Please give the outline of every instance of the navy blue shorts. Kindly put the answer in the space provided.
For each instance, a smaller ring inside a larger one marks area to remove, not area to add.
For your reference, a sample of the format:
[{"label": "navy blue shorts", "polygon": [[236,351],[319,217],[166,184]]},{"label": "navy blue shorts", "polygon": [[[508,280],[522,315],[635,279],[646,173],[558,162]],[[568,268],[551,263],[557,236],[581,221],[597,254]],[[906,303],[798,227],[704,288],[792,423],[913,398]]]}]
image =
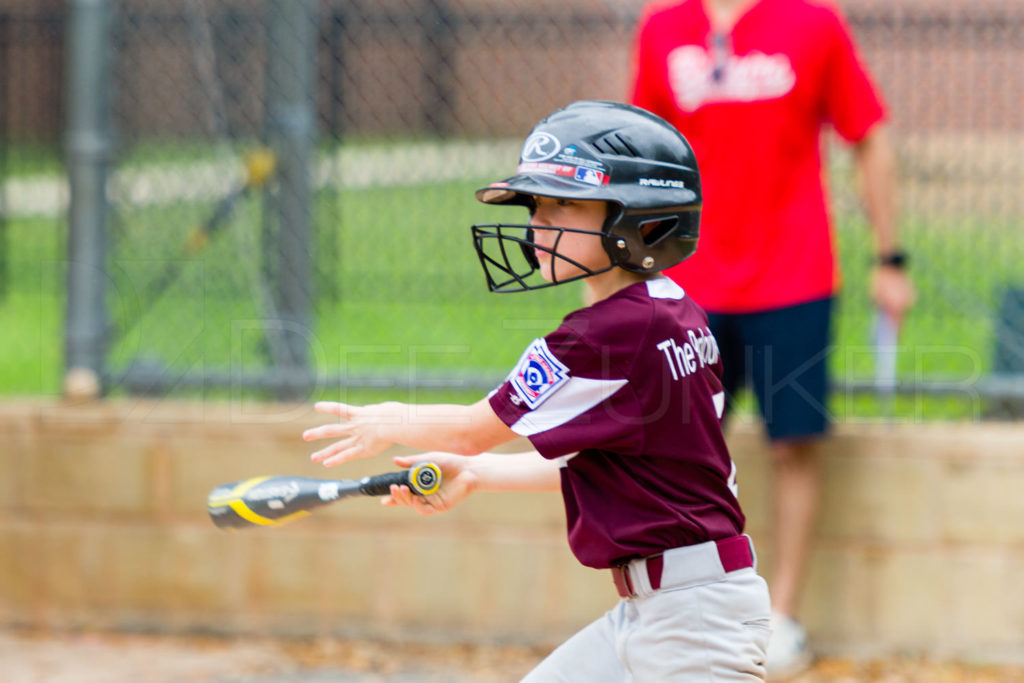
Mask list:
[{"label": "navy blue shorts", "polygon": [[710,327],[721,351],[723,364],[723,380],[728,406],[743,386],[752,386],[769,436],[772,440],[795,439],[818,436],[827,431],[829,421],[826,407],[827,385],[827,360],[830,346],[833,297],[768,311],[738,314],[708,314]]}]

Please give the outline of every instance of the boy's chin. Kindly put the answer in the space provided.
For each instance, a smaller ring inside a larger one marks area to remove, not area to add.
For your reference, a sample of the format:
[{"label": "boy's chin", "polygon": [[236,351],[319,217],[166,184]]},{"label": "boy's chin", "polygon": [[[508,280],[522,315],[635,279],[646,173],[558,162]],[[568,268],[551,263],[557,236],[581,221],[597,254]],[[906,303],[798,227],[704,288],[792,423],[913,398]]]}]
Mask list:
[{"label": "boy's chin", "polygon": [[[573,278],[577,278],[585,273],[579,269],[574,268],[569,272],[561,272],[561,268],[557,274],[558,275],[557,282],[564,282]],[[552,274],[552,270],[546,264],[542,264],[540,270],[541,275],[544,280],[550,283],[555,281]]]}]

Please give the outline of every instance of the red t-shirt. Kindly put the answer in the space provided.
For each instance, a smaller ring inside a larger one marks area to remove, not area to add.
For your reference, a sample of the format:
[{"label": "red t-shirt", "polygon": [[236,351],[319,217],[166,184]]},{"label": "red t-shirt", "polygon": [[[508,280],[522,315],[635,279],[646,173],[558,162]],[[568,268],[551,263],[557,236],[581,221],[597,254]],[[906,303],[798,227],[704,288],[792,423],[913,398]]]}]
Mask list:
[{"label": "red t-shirt", "polygon": [[693,146],[701,174],[704,200],[698,249],[691,258],[667,272],[707,311],[722,313],[768,310],[834,295],[839,281],[822,173],[821,130],[827,122],[847,141],[860,141],[885,115],[884,104],[862,63],[840,11],[826,0],[760,0],[741,16],[727,36],[714,37],[701,0],[649,5],[641,18],[636,41],[633,103],[666,118],[680,130]]}]

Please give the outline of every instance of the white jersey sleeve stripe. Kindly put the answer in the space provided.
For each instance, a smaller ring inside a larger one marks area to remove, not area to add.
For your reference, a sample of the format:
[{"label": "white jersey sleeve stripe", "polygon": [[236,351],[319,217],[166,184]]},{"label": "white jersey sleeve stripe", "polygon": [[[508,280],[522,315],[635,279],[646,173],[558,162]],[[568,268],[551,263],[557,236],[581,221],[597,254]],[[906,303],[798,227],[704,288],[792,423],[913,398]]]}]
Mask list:
[{"label": "white jersey sleeve stripe", "polygon": [[726,401],[725,400],[725,395],[724,391],[715,393],[712,397],[717,416],[720,420],[723,416]]},{"label": "white jersey sleeve stripe", "polygon": [[575,377],[571,377],[541,405],[524,415],[510,427],[517,434],[527,437],[565,424],[610,397],[626,384],[628,380],[603,380]]}]

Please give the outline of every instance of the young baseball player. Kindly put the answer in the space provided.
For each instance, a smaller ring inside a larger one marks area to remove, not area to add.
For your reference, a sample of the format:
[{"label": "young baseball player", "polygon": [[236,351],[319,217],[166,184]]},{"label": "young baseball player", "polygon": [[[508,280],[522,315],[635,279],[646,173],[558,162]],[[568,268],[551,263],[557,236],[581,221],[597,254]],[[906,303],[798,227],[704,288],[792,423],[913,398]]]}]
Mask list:
[{"label": "young baseball player", "polygon": [[[307,430],[304,439],[339,438],[311,456],[326,466],[377,454],[395,442],[434,453],[395,460],[405,467],[427,456],[442,466],[444,484],[437,494],[424,498],[394,486],[385,504],[410,506],[424,514],[449,510],[476,490],[560,490],[564,498],[570,548],[583,565],[608,571],[622,601],[558,648],[524,679],[528,681],[762,681],[770,617],[768,588],[755,569],[754,554],[737,499],[735,469],[720,429],[724,403],[719,352],[703,311],[661,271],[686,259],[696,248],[701,201],[700,177],[690,145],[670,124],[642,109],[618,103],[581,101],[558,110],[537,124],[523,146],[517,175],[479,190],[476,197],[484,203],[521,205],[529,209],[529,224],[473,226],[475,245],[492,291],[521,291],[582,280],[588,305],[568,315],[555,331],[530,343],[505,382],[474,405],[411,406],[397,402],[363,406],[318,402],[316,409],[344,420]],[[512,455],[486,452],[518,437],[527,437],[537,451]]]}]

